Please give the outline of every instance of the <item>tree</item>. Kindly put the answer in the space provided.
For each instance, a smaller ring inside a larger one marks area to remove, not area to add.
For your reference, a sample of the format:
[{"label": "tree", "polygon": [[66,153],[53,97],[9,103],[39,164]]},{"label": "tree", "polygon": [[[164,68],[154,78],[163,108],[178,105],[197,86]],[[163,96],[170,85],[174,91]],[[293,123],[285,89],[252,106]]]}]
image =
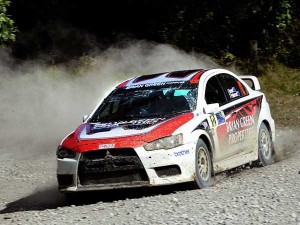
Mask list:
[{"label": "tree", "polygon": [[16,37],[16,35],[15,34],[17,30],[15,26],[14,27],[14,22],[7,13],[7,7],[9,7],[11,3],[9,0],[0,0],[0,44],[3,45],[4,45],[10,42],[14,42]]}]

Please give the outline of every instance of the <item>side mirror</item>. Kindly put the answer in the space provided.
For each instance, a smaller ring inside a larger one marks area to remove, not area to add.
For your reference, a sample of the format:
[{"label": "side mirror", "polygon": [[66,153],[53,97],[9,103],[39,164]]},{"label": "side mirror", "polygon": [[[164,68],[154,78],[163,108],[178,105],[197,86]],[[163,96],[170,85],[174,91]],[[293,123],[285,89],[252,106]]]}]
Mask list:
[{"label": "side mirror", "polygon": [[204,113],[208,114],[210,113],[214,113],[220,111],[219,103],[215,103],[211,104],[208,104],[208,105],[204,107]]},{"label": "side mirror", "polygon": [[83,118],[83,123],[88,117],[88,115],[84,115]]}]

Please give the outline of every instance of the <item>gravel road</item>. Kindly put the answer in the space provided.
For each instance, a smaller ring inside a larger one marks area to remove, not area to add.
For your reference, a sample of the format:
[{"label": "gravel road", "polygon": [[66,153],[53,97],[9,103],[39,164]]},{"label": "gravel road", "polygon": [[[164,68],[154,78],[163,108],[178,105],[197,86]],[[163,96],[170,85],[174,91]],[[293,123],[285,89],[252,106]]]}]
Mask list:
[{"label": "gravel road", "polygon": [[[214,185],[208,188],[200,190],[191,189],[187,184],[154,188],[144,188],[115,191],[109,191],[95,192],[79,196],[83,200],[75,205],[68,204],[63,195],[56,191],[56,175],[55,146],[49,145],[46,153],[20,148],[26,143],[19,143],[19,145],[0,147],[1,154],[0,159],[0,224],[146,224],[295,224],[300,225],[300,146],[299,142],[300,128],[291,130],[283,129],[277,131],[277,149],[280,153],[279,161],[267,167],[246,168],[220,174],[214,178]],[[19,148],[27,154],[11,150],[11,148]],[[32,148],[41,147],[32,145]]]}]

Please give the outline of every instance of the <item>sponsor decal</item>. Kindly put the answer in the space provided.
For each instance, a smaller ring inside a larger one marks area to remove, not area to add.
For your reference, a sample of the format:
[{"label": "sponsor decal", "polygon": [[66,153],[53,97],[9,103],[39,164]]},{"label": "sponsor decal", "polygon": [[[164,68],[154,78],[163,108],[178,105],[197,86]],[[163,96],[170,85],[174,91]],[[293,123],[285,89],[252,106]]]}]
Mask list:
[{"label": "sponsor decal", "polygon": [[115,146],[115,144],[100,144],[99,147],[99,149],[108,149],[116,147]]},{"label": "sponsor decal", "polygon": [[88,131],[88,134],[91,134],[100,132],[104,132],[109,131],[117,127],[122,127],[125,129],[138,129],[139,127],[144,128],[155,124],[161,122],[165,120],[167,118],[153,118],[149,119],[142,119],[127,121],[122,121],[110,123],[104,123],[90,124],[90,127]]},{"label": "sponsor decal", "polygon": [[132,124],[133,125],[147,125],[152,124],[163,121],[167,118],[151,118],[149,119],[142,119],[127,121],[121,121],[112,123],[108,123],[94,124],[94,128],[101,128],[105,127],[106,128],[108,127],[113,128],[119,126]]},{"label": "sponsor decal", "polygon": [[227,132],[231,132],[236,130],[240,128],[242,128],[246,126],[250,126],[254,124],[255,123],[254,116],[252,115],[248,115],[250,116],[245,116],[238,119],[236,119],[232,121],[230,121],[226,123],[227,131]]},{"label": "sponsor decal", "polygon": [[212,127],[215,127],[216,125],[216,120],[214,116],[215,115],[210,115],[210,119],[212,123]]},{"label": "sponsor decal", "polygon": [[225,123],[225,115],[223,111],[219,112],[215,114],[217,119],[217,121],[219,125],[223,123]]},{"label": "sponsor decal", "polygon": [[112,129],[117,127],[119,125],[115,124],[89,124],[87,131],[87,134],[91,134],[101,132],[106,132],[111,130]]},{"label": "sponsor decal", "polygon": [[239,103],[239,104],[225,110],[225,119],[226,117],[225,123],[221,124],[217,129],[218,136],[220,145],[221,145],[223,150],[230,149],[231,151],[240,150],[245,150],[251,147],[249,144],[248,140],[252,140],[252,139],[256,134],[256,128],[259,115],[261,108],[262,95],[254,99],[251,99],[245,102]]},{"label": "sponsor decal", "polygon": [[226,122],[226,128],[228,135],[228,144],[230,145],[235,144],[244,140],[249,136],[254,129],[255,120],[254,115],[247,115],[249,116],[245,116],[237,118],[234,120]]},{"label": "sponsor decal", "polygon": [[240,142],[247,138],[252,131],[254,131],[254,128],[252,127],[250,127],[245,129],[229,134],[228,142],[231,146],[231,144],[236,144],[234,143]]},{"label": "sponsor decal", "polygon": [[208,130],[209,129],[209,125],[207,121],[208,120],[204,120],[200,125],[201,128],[205,130]]},{"label": "sponsor decal", "polygon": [[230,97],[230,98],[234,98],[240,96],[240,92],[238,90],[237,91],[235,87],[230,88],[232,89],[227,89],[228,93]]},{"label": "sponsor decal", "polygon": [[169,81],[171,82],[163,82],[153,83],[143,84],[133,85],[125,87],[125,89],[130,89],[143,88],[152,87],[163,86],[171,84],[182,84],[186,81],[171,81],[173,82]]},{"label": "sponsor decal", "polygon": [[177,157],[189,154],[189,150],[180,150],[182,151],[174,152],[175,157]]}]

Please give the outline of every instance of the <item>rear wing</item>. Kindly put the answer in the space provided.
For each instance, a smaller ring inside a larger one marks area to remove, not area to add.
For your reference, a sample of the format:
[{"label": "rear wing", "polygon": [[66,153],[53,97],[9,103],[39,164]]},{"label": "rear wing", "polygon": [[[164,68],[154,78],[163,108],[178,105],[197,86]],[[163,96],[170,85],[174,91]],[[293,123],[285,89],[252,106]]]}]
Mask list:
[{"label": "rear wing", "polygon": [[252,89],[255,90],[259,90],[261,89],[260,84],[257,78],[257,77],[250,75],[240,75],[242,76],[238,76]]}]

